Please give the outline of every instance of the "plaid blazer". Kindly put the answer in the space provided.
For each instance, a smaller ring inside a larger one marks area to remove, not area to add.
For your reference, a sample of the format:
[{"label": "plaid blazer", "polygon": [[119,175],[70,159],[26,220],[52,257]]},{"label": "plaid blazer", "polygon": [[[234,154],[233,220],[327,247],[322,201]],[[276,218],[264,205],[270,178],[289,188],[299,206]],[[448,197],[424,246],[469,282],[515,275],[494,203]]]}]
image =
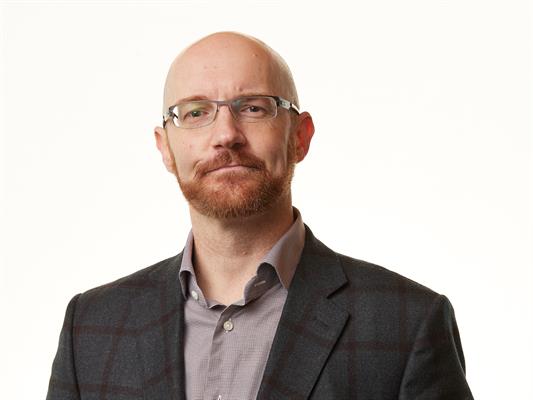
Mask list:
[{"label": "plaid blazer", "polygon": [[[465,363],[453,310],[447,298],[384,268],[336,253],[317,240],[306,225],[306,241],[300,262],[293,279],[269,356],[257,399],[280,399],[437,400],[464,400],[472,398],[465,376]],[[121,400],[125,399],[164,400],[184,400],[183,301],[178,276],[181,258],[179,254],[124,278],[75,296],[68,305],[49,384],[47,400]]]}]

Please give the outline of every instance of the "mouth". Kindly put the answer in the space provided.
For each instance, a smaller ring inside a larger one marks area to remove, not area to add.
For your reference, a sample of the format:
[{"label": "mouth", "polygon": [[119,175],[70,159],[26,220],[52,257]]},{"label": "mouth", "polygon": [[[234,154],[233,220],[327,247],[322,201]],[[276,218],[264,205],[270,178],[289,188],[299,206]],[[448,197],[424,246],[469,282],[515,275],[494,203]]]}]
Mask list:
[{"label": "mouth", "polygon": [[218,172],[235,171],[235,172],[240,171],[245,171],[256,168],[244,165],[236,164],[234,165],[226,165],[212,169],[207,172],[209,174],[214,172]]}]

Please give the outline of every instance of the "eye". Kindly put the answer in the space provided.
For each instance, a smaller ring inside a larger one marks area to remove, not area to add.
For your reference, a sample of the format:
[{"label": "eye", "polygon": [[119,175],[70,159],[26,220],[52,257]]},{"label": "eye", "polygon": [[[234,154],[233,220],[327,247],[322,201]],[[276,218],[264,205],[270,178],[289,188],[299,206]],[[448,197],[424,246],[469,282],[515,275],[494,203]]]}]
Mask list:
[{"label": "eye", "polygon": [[257,113],[261,112],[265,112],[265,109],[259,106],[255,105],[247,105],[249,106],[242,107],[240,111],[241,112]]},{"label": "eye", "polygon": [[212,108],[213,108],[210,104],[202,102],[191,102],[189,103],[185,103],[180,105],[178,110],[179,112],[178,118],[182,121],[191,121],[208,118],[211,114],[213,112]]},{"label": "eye", "polygon": [[259,96],[255,97],[254,96],[250,97],[245,97],[238,100],[236,105],[238,113],[241,117],[255,119],[260,119],[267,118],[275,114],[275,110],[272,104],[272,99],[265,97]]},{"label": "eye", "polygon": [[185,118],[198,118],[205,114],[205,111],[201,110],[194,110],[187,112],[184,117]]}]

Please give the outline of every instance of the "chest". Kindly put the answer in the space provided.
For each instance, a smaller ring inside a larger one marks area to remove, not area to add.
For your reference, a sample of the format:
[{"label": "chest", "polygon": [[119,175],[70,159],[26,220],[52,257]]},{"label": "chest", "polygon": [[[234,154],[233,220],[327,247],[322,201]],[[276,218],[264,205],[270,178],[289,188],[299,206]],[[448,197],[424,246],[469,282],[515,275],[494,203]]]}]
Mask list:
[{"label": "chest", "polygon": [[258,299],[245,304],[207,308],[191,295],[185,303],[184,308],[185,327],[184,334],[185,390],[188,399],[247,399],[255,398],[260,385],[286,297],[286,291],[279,285],[271,288]]}]

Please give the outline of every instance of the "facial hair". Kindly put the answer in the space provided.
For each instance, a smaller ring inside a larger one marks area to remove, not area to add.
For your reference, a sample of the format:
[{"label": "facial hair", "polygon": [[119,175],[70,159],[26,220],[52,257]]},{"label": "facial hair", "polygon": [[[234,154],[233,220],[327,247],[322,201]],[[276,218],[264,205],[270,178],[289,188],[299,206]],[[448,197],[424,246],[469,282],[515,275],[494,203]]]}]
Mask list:
[{"label": "facial hair", "polygon": [[[197,165],[193,179],[186,182],[179,175],[179,171],[175,169],[178,182],[184,196],[191,206],[205,216],[218,219],[226,219],[247,217],[261,213],[269,209],[282,197],[290,193],[290,187],[296,162],[295,157],[295,139],[291,138],[287,147],[287,168],[278,176],[274,176],[267,169],[264,162],[257,157],[244,151],[224,150],[218,153],[215,158],[204,162]],[[213,173],[214,170],[231,165],[239,165],[247,167],[245,171],[240,170],[236,171],[228,170],[221,173]]]}]

